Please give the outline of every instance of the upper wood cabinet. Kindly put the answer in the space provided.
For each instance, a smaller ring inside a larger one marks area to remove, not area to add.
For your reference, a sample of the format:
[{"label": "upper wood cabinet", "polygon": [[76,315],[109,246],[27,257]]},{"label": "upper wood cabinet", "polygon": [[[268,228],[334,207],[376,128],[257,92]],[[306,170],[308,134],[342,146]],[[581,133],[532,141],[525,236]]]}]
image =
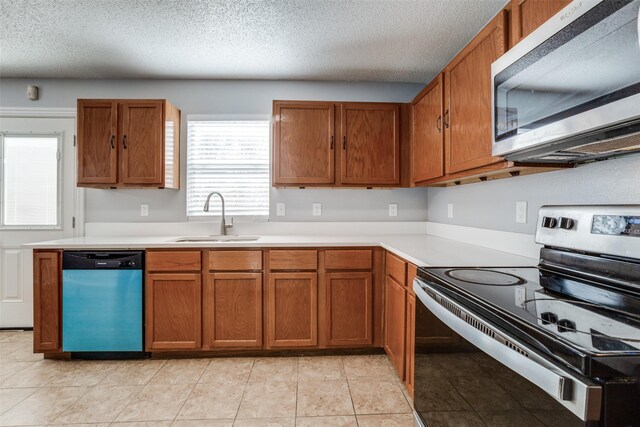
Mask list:
[{"label": "upper wood cabinet", "polygon": [[104,188],[179,188],[179,163],[180,111],[166,100],[87,100],[79,99],[78,108],[78,186]]},{"label": "upper wood cabinet", "polygon": [[510,7],[511,12],[510,29],[510,45],[513,46],[531,33],[571,2],[571,0],[511,0]]},{"label": "upper wood cabinet", "polygon": [[341,122],[341,144],[342,148],[340,178],[341,184],[390,185],[400,185],[400,107],[396,104],[366,103],[347,103],[340,106]]},{"label": "upper wood cabinet", "polygon": [[402,179],[401,161],[402,147],[401,104],[385,103],[345,103],[302,101],[273,101],[274,136],[273,141],[273,187],[297,186],[302,187],[371,187],[375,186],[390,187],[401,185]]},{"label": "upper wood cabinet", "polygon": [[443,117],[445,132],[445,173],[453,173],[483,166],[502,161],[502,158],[491,156],[492,146],[491,95],[492,90],[491,71],[491,63],[505,53],[507,45],[507,25],[506,12],[502,10],[444,69],[445,91],[445,111]]},{"label": "upper wood cabinet", "polygon": [[33,258],[34,311],[34,352],[40,352],[53,353],[61,351],[61,292],[62,288],[61,271],[61,251],[35,251]]},{"label": "upper wood cabinet", "polygon": [[440,73],[435,79],[424,88],[412,102],[412,155],[411,180],[412,184],[431,179],[440,177],[444,175],[444,151],[443,98],[443,77]]}]

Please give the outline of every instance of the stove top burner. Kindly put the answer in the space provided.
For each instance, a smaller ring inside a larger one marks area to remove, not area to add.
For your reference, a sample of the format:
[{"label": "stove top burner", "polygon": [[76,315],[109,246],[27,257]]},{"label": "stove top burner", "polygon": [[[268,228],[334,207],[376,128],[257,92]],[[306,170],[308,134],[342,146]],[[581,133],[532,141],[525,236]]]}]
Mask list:
[{"label": "stove top burner", "polygon": [[491,286],[513,286],[526,284],[528,282],[521,277],[508,273],[498,271],[472,268],[458,268],[445,271],[445,275],[453,279],[468,283]]}]

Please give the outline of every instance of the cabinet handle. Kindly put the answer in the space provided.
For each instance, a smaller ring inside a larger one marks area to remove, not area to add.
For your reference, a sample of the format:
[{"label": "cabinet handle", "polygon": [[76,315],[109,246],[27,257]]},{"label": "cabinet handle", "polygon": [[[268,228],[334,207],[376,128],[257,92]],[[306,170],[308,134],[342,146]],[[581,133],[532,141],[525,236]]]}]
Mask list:
[{"label": "cabinet handle", "polygon": [[436,122],[436,126],[438,131],[441,132],[442,130],[441,125],[442,117],[443,116],[439,115]]},{"label": "cabinet handle", "polygon": [[343,150],[346,150],[346,136],[343,136]]},{"label": "cabinet handle", "polygon": [[334,148],[334,138],[333,134],[330,138],[330,150],[333,150]]},{"label": "cabinet handle", "polygon": [[444,122],[445,128],[449,128],[449,110],[447,109],[444,114]]},{"label": "cabinet handle", "polygon": [[113,134],[111,135],[110,144],[112,149],[115,149],[115,145],[114,143],[115,139],[115,135]]},{"label": "cabinet handle", "polygon": [[123,142],[123,148],[126,149],[127,149],[126,140],[127,138],[126,133],[123,137],[122,144]]}]

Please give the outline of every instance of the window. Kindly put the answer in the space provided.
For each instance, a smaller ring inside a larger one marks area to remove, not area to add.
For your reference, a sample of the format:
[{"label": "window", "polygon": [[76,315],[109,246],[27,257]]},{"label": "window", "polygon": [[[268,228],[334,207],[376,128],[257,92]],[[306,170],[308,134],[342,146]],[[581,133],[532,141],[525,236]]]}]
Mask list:
[{"label": "window", "polygon": [[226,216],[265,218],[269,215],[269,120],[188,120],[187,160],[187,217],[221,215],[221,205],[218,199],[212,199],[209,213],[202,210],[207,196],[211,191],[219,191],[225,198]]},{"label": "window", "polygon": [[18,229],[41,228],[55,229],[60,228],[61,205],[60,196],[60,172],[59,163],[60,137],[56,135],[20,135],[2,134],[0,138],[0,153],[2,160],[0,167],[0,225],[4,228],[14,228]]}]

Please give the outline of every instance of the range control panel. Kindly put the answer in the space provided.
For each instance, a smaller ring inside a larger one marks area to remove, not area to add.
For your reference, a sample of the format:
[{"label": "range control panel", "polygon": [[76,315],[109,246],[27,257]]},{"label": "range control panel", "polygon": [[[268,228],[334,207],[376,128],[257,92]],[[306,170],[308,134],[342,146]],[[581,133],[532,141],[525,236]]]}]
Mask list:
[{"label": "range control panel", "polygon": [[640,239],[636,239],[640,234],[640,205],[591,205],[589,206],[542,206],[539,212],[536,234],[536,242],[550,247],[563,248],[597,254],[615,255],[629,258],[640,259]]}]

